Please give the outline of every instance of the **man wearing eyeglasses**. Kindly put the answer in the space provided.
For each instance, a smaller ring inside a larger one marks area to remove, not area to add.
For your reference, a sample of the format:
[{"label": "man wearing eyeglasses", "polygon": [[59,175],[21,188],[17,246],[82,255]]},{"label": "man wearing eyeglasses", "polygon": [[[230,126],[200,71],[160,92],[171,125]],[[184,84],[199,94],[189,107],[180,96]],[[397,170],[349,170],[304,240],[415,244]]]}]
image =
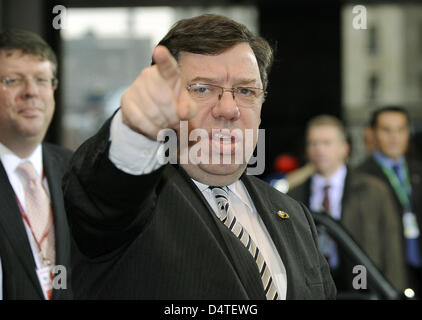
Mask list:
[{"label": "man wearing eyeglasses", "polygon": [[[246,27],[232,20],[216,15],[205,15],[179,21],[153,51],[154,65],[143,70],[122,97],[120,110],[103,127],[98,134],[84,143],[76,153],[64,181],[65,198],[76,249],[73,257],[75,298],[96,299],[320,299],[335,298],[336,291],[325,260],[318,251],[316,230],[309,212],[304,206],[277,191],[258,179],[245,173],[246,166],[257,143],[257,135],[273,52],[265,40],[252,34]],[[168,135],[169,141],[157,138],[169,127],[178,133],[177,164],[162,163],[173,137]],[[189,133],[197,132],[201,141],[183,141],[182,125],[187,123]],[[187,161],[186,153],[208,161]],[[239,149],[243,150],[243,158],[236,160],[234,154]],[[254,135],[244,134],[248,130],[254,131]]]},{"label": "man wearing eyeglasses", "polygon": [[[24,30],[8,30],[0,34],[0,223],[0,254],[2,262],[3,282],[3,299],[60,299],[71,298],[70,286],[70,240],[61,187],[61,179],[71,156],[70,151],[48,143],[42,143],[54,113],[55,106],[54,93],[57,86],[57,62],[54,52],[38,35]],[[53,290],[54,265],[64,265],[69,271],[66,278],[69,282],[61,285],[60,290]]]}]

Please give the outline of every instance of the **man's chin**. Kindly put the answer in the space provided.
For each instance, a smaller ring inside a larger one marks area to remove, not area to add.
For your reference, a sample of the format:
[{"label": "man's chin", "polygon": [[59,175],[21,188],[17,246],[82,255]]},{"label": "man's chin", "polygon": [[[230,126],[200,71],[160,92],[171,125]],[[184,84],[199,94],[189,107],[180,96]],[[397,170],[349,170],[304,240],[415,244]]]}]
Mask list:
[{"label": "man's chin", "polygon": [[246,167],[240,164],[199,164],[198,167],[202,170],[210,174],[217,175],[231,175],[235,174],[243,168]]},{"label": "man's chin", "polygon": [[47,130],[49,123],[50,122],[46,123],[46,122],[43,118],[39,117],[38,118],[30,119],[24,119],[27,121],[22,121],[18,123],[17,124],[16,129],[21,135],[29,138],[32,137],[44,136]]},{"label": "man's chin", "polygon": [[241,176],[247,165],[241,164],[204,164],[194,165],[190,165],[182,165],[182,166],[192,178],[202,183],[209,185],[213,185],[220,186],[229,185],[233,183],[238,180]]}]

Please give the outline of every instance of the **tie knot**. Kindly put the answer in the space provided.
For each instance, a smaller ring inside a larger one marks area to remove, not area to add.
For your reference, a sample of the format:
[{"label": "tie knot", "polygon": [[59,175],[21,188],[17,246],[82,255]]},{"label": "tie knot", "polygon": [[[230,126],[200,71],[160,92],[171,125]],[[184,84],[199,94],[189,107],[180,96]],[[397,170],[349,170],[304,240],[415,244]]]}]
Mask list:
[{"label": "tie knot", "polygon": [[215,198],[217,205],[217,214],[220,220],[224,220],[227,216],[228,211],[229,207],[228,194],[224,187],[215,186],[211,186],[209,187],[213,194]]},{"label": "tie knot", "polygon": [[226,187],[218,186],[209,186],[209,187],[215,197],[216,196],[220,195],[222,196],[226,196],[227,199],[228,194],[225,188]]},{"label": "tie knot", "polygon": [[31,162],[27,161],[22,163],[18,166],[18,172],[20,172],[28,181],[32,181],[35,182],[39,180],[39,177],[34,167]]},{"label": "tie knot", "polygon": [[331,186],[327,184],[328,185],[325,185],[323,189],[325,193],[328,192],[331,187]]}]

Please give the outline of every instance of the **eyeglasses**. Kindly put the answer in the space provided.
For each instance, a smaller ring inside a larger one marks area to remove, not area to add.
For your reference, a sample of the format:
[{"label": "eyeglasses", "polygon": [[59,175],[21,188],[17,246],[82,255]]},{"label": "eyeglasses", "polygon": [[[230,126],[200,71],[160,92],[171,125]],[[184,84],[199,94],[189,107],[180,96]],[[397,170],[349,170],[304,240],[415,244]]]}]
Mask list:
[{"label": "eyeglasses", "polygon": [[186,87],[192,98],[196,101],[201,104],[214,104],[221,99],[224,93],[228,91],[232,93],[233,100],[237,103],[239,107],[250,108],[258,105],[259,101],[262,103],[267,93],[264,89],[257,88],[251,87],[242,87],[226,88],[219,86],[210,84],[194,83],[196,84],[191,84]]},{"label": "eyeglasses", "polygon": [[[22,88],[26,85],[29,80],[29,78],[21,77],[3,77],[5,78],[0,78],[1,84],[2,82],[2,87],[4,90],[11,89],[20,89]],[[34,77],[32,79],[37,87],[39,88],[46,89],[48,88],[55,89],[58,87],[58,79],[53,77],[54,78]]]}]

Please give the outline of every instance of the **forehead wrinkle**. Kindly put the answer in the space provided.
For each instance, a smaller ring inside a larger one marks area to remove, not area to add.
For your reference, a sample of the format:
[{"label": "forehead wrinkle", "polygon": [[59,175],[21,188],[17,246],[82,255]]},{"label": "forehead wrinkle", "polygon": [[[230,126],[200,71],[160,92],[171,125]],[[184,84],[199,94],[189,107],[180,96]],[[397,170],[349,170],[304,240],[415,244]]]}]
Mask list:
[{"label": "forehead wrinkle", "polygon": [[[204,78],[211,80],[213,84],[231,83],[235,85],[237,84],[252,83],[254,82],[256,86],[260,86],[261,81],[258,65],[253,51],[249,48],[250,52],[241,48],[242,44],[240,44],[218,55],[208,55],[185,52],[181,52],[178,61],[181,68],[185,68],[189,71],[195,70],[193,74],[188,76],[193,78],[191,79]],[[231,50],[239,50],[243,50],[240,54],[233,56],[233,54],[228,52]],[[186,59],[189,59],[189,65],[186,67]],[[193,81],[188,78],[187,81]]]}]

